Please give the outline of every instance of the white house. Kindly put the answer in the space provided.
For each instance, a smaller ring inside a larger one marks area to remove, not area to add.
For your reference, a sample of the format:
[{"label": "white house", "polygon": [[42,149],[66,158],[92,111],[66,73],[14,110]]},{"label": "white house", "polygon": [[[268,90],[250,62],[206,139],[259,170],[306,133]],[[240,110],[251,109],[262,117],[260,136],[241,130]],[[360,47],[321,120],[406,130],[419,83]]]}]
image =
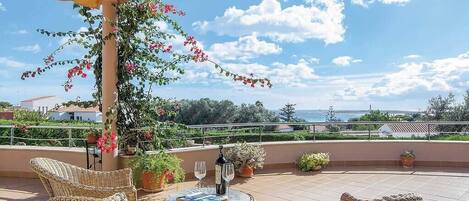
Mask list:
[{"label": "white house", "polygon": [[292,132],[294,130],[293,127],[292,127],[288,125],[279,125],[275,127],[275,131],[278,132]]},{"label": "white house", "polygon": [[309,126],[309,131],[310,133],[321,132],[326,132],[328,130],[326,126],[324,125],[316,125],[314,126]]},{"label": "white house", "polygon": [[49,119],[52,120],[74,120],[83,121],[98,122],[102,122],[102,113],[100,112],[98,107],[82,108],[82,107],[71,105],[73,106],[64,106],[59,108],[55,110],[50,111],[49,115]]},{"label": "white house", "polygon": [[44,96],[40,97],[37,97],[21,101],[20,103],[20,107],[31,111],[36,111],[40,112],[44,114],[53,109],[64,102],[64,100],[58,97],[54,96]]},{"label": "white house", "polygon": [[391,124],[385,124],[378,129],[378,134],[379,132],[380,137],[390,137],[388,136],[397,137],[413,137],[411,136],[420,137],[424,137],[429,135],[427,134],[434,135],[438,134],[438,132],[435,125],[430,125],[422,123],[413,123],[397,124],[399,123],[394,124],[390,123]]}]

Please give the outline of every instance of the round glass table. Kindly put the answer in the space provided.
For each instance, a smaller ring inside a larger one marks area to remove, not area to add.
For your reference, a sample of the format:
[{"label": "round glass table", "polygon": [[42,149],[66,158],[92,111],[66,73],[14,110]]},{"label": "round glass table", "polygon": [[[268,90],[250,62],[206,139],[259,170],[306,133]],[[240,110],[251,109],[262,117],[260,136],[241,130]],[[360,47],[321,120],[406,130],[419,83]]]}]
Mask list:
[{"label": "round glass table", "polygon": [[[205,188],[192,188],[173,193],[166,197],[165,201],[176,201],[183,200],[182,197],[193,194],[198,193],[203,193],[211,195],[215,195],[216,193],[215,188],[203,187]],[[254,197],[251,195],[247,193],[233,189],[229,188],[226,195],[227,195],[227,199],[229,201],[255,201]],[[206,199],[208,200],[221,201],[226,199],[222,199],[218,197],[219,198],[213,199]]]}]

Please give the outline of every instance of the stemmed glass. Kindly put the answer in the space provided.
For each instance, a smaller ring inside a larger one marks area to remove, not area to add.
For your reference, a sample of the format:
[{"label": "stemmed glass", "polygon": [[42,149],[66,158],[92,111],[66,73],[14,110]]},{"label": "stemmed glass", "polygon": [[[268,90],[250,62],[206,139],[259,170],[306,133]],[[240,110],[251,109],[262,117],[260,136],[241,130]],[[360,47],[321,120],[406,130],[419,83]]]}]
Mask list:
[{"label": "stemmed glass", "polygon": [[227,194],[229,198],[229,190],[228,185],[229,187],[229,182],[234,179],[235,172],[234,171],[234,165],[231,163],[225,163],[223,166],[222,176],[225,181],[226,181],[227,189]]},{"label": "stemmed glass", "polygon": [[206,165],[205,161],[197,161],[195,162],[194,173],[195,177],[199,180],[198,185],[200,189],[201,187],[201,181],[206,175]]}]

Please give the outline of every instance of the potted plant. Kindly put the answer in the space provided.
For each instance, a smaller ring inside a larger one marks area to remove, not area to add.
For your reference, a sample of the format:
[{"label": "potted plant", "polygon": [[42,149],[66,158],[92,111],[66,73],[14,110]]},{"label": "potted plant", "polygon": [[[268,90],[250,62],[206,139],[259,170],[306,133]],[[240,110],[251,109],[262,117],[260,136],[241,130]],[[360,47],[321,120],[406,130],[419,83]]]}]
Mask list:
[{"label": "potted plant", "polygon": [[310,171],[317,171],[328,165],[330,161],[330,158],[329,153],[312,153],[310,154],[304,154],[299,158],[298,162],[298,166],[300,170],[305,172]]},{"label": "potted plant", "polygon": [[181,160],[175,156],[162,151],[158,153],[154,154],[143,154],[138,156],[131,160],[129,164],[134,171],[134,179],[138,184],[140,180],[142,189],[146,192],[158,192],[164,190],[165,184],[169,182],[180,182],[184,180],[184,171],[181,166]]},{"label": "potted plant", "polygon": [[413,150],[406,150],[400,154],[400,160],[404,168],[412,168],[414,166],[415,158],[415,154]]},{"label": "potted plant", "polygon": [[97,129],[93,128],[92,128],[88,130],[85,135],[87,143],[90,144],[96,144],[97,142],[98,136],[99,138],[99,133],[100,133]]},{"label": "potted plant", "polygon": [[263,166],[266,154],[264,150],[260,145],[249,144],[245,143],[239,143],[233,146],[232,148],[228,149],[225,155],[228,160],[233,163],[235,167],[239,172],[239,176],[243,177],[247,177],[249,178],[253,176],[255,169],[264,167]]},{"label": "potted plant", "polygon": [[125,150],[125,154],[128,155],[135,155],[137,151],[137,147],[134,145],[127,145]]}]

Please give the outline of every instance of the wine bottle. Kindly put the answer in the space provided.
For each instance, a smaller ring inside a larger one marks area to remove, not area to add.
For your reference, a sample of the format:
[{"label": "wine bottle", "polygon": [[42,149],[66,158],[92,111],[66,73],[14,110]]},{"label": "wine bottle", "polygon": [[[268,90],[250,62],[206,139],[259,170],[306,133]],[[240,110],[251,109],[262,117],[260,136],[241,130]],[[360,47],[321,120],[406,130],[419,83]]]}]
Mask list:
[{"label": "wine bottle", "polygon": [[215,170],[215,176],[216,194],[219,195],[225,195],[226,191],[226,181],[222,178],[223,165],[228,162],[227,161],[224,157],[223,152],[223,147],[221,144],[219,148],[220,150],[219,157],[216,161]]}]

